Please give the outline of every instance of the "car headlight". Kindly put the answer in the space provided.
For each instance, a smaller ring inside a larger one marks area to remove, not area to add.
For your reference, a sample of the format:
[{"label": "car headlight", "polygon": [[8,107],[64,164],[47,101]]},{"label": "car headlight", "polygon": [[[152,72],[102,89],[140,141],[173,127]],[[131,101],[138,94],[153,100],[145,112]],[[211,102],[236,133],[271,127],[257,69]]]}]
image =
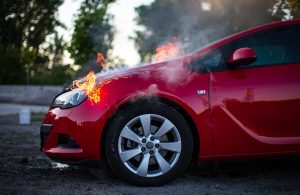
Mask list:
[{"label": "car headlight", "polygon": [[51,105],[51,107],[69,108],[74,107],[78,105],[84,101],[87,97],[87,95],[82,90],[77,88],[77,89],[72,90],[64,93],[56,97]]}]

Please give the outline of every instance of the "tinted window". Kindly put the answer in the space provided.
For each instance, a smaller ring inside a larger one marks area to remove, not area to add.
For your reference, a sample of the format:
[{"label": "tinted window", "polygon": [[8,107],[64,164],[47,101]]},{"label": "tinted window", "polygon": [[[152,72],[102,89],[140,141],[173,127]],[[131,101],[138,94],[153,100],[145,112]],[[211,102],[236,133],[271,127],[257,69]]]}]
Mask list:
[{"label": "tinted window", "polygon": [[219,70],[220,68],[222,57],[223,56],[221,50],[222,49],[217,49],[219,50],[215,50],[201,57],[195,61],[190,64],[189,67],[193,70],[198,72],[207,71]]},{"label": "tinted window", "polygon": [[300,28],[298,25],[297,27],[293,27],[282,29],[278,29],[266,32],[247,38],[241,39],[235,42],[233,46],[234,50],[245,47],[251,47],[256,53],[257,57],[257,61],[245,67],[251,66],[255,66],[277,64],[300,63]]}]

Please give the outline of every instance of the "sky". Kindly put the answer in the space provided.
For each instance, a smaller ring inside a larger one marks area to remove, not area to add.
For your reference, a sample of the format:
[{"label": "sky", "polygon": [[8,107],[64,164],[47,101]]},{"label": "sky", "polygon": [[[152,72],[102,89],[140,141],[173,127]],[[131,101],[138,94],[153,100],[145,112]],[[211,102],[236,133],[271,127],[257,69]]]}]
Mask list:
[{"label": "sky", "polygon": [[[113,56],[117,56],[124,60],[126,64],[130,66],[134,66],[138,64],[140,60],[139,56],[134,46],[134,41],[129,39],[130,36],[134,36],[134,30],[140,27],[135,24],[134,17],[135,19],[136,15],[134,8],[142,5],[147,5],[151,4],[154,0],[116,0],[116,2],[109,5],[108,9],[108,13],[114,15],[114,25],[116,29],[115,37],[113,43]],[[72,35],[74,23],[74,16],[78,11],[82,0],[65,0],[62,6],[59,7],[58,14],[58,19],[66,25],[67,29],[63,29],[59,28],[58,31],[63,36],[65,41],[70,42]],[[70,57],[70,55],[66,50],[65,55],[64,63],[71,63],[73,62]]]}]

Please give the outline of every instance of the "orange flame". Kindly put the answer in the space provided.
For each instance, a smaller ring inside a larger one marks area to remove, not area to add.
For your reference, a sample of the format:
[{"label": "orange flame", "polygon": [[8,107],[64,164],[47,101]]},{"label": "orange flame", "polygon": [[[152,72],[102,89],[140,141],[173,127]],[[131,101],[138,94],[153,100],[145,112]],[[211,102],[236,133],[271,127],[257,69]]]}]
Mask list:
[{"label": "orange flame", "polygon": [[[104,85],[108,83],[108,81],[100,83],[102,84],[98,86],[97,85],[96,80],[96,76],[94,72],[92,71],[91,71],[84,77],[78,80],[74,80],[73,83],[73,89],[76,88],[82,89],[84,93],[88,96],[91,101],[95,103],[99,103],[100,101],[101,93],[101,89]],[[99,63],[103,68],[105,65],[104,63],[105,59],[102,53],[98,52],[97,55],[97,59],[96,63]]]},{"label": "orange flame", "polygon": [[156,62],[162,61],[173,58],[181,56],[185,54],[183,50],[178,42],[176,37],[173,37],[171,41],[170,42],[165,44],[161,46],[156,49],[156,52],[153,58],[153,61]]},{"label": "orange flame", "polygon": [[92,71],[91,71],[83,78],[78,80],[74,80],[73,83],[73,88],[78,88],[84,91],[84,92],[93,102],[98,103],[100,102],[100,89],[96,87],[96,76],[94,72]]},{"label": "orange flame", "polygon": [[98,52],[97,55],[97,59],[96,63],[102,64],[103,62],[104,64],[104,57],[102,53],[100,52]]},{"label": "orange flame", "polygon": [[98,52],[97,55],[97,59],[96,63],[97,63],[101,66],[103,67],[101,68],[106,68],[106,64],[104,63],[105,59],[102,53],[100,52]]}]

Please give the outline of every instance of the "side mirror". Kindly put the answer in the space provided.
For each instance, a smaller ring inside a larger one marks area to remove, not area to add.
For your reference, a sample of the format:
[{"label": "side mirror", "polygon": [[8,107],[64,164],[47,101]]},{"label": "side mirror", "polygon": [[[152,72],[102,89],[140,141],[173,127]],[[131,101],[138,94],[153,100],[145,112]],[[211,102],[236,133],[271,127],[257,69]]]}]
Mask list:
[{"label": "side mirror", "polygon": [[235,51],[228,61],[228,64],[238,66],[247,65],[252,63],[256,61],[256,54],[253,49],[249,48],[240,48]]}]

